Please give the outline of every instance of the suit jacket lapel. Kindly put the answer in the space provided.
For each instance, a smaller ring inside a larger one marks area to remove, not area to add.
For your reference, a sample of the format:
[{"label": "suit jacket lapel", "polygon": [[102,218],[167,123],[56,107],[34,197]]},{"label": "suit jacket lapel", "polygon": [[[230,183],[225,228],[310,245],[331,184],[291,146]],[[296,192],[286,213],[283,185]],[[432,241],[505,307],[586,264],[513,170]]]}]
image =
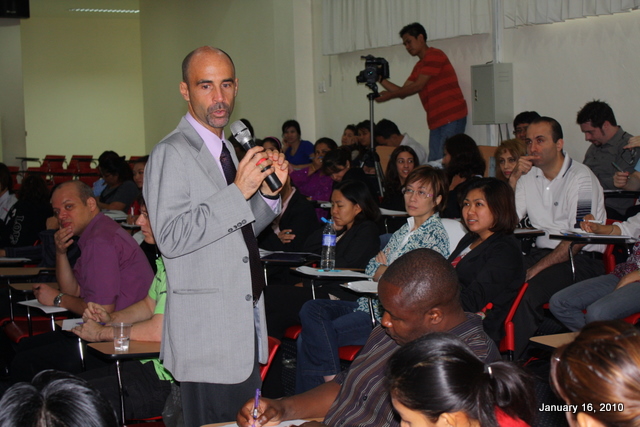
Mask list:
[{"label": "suit jacket lapel", "polygon": [[[217,187],[221,188],[227,185],[226,180],[216,160],[202,139],[188,121],[183,117],[179,123],[178,128],[185,136],[193,151],[194,157],[198,163],[206,172],[207,176],[209,176]],[[232,156],[237,168],[237,161],[234,154],[234,150],[230,149]]]}]

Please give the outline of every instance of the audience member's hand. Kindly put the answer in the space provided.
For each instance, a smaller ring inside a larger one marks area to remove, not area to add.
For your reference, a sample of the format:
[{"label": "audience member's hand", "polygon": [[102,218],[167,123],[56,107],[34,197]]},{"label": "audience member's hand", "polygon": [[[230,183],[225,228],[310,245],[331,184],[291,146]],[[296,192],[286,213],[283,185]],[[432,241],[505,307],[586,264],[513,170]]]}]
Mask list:
[{"label": "audience member's hand", "polygon": [[33,285],[33,290],[35,298],[42,304],[48,306],[53,306],[55,297],[59,295],[60,292],[43,283]]},{"label": "audience member's hand", "polygon": [[620,279],[615,288],[615,290],[619,289],[625,286],[630,283],[639,282],[640,282],[640,270],[635,270],[629,273],[628,273],[621,278]]},{"label": "audience member's hand", "polygon": [[290,229],[284,229],[286,230],[282,230],[278,233],[278,237],[284,245],[285,244],[289,243],[295,238],[295,234],[292,234],[292,230]]},{"label": "audience member's hand", "polygon": [[82,316],[84,322],[86,322],[90,319],[96,322],[101,323],[111,323],[111,316],[103,306],[99,304],[93,302],[89,302]]},{"label": "audience member's hand", "polygon": [[255,424],[255,426],[263,426],[268,423],[277,424],[283,421],[284,410],[284,406],[281,400],[274,400],[266,398],[260,398],[258,410],[257,419],[255,420],[252,415],[254,407],[254,399],[248,400],[238,412],[237,415],[236,422],[239,427],[249,427]]},{"label": "audience member's hand", "polygon": [[383,251],[379,251],[379,252],[375,257],[375,261],[383,265],[387,265],[387,259],[385,254]]},{"label": "audience member's hand", "polygon": [[65,228],[60,228],[54,235],[57,253],[62,254],[66,254],[68,248],[73,242],[73,230],[69,226]]},{"label": "audience member's hand", "polygon": [[517,174],[518,178],[523,175],[525,175],[530,171],[533,166],[532,160],[538,158],[535,156],[521,156],[518,161],[517,165],[511,175]]},{"label": "audience member's hand", "polygon": [[534,265],[526,270],[525,275],[525,281],[528,281],[537,275],[540,271],[539,266],[538,268],[536,263],[535,265]]},{"label": "audience member's hand", "polygon": [[[285,158],[284,153],[272,150],[266,150],[267,158],[271,163],[271,168],[265,171],[265,177],[271,173],[275,174],[282,184],[286,182],[289,172],[289,162]],[[275,195],[279,193],[283,187],[275,191],[271,190],[266,182],[263,182],[260,191],[264,194],[271,195]]]},{"label": "audience member's hand", "polygon": [[635,136],[631,138],[630,139],[627,145],[622,148],[626,149],[630,149],[638,147],[640,147],[640,136]]},{"label": "audience member's hand", "polygon": [[601,225],[589,221],[595,220],[595,218],[592,214],[588,214],[583,217],[583,221],[580,222],[580,228],[586,232],[599,234],[598,231],[601,227]]},{"label": "audience member's hand", "polygon": [[620,188],[622,188],[626,186],[629,179],[630,173],[628,172],[624,172],[616,171],[613,178],[613,183],[615,187]]},{"label": "audience member's hand", "polygon": [[111,328],[103,326],[96,322],[91,319],[86,319],[83,324],[75,327],[71,331],[83,339],[87,341],[94,342],[105,341],[109,339],[103,336],[106,330],[111,330]]}]

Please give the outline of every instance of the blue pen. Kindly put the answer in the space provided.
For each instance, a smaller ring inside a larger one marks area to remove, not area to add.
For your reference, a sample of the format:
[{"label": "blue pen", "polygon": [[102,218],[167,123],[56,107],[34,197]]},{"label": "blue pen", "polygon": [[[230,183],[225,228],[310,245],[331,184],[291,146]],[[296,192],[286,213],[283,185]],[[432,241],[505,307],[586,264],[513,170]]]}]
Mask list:
[{"label": "blue pen", "polygon": [[252,426],[255,427],[255,423],[258,417],[258,413],[259,401],[261,394],[261,392],[259,388],[257,388],[255,393],[254,408],[252,412],[252,415],[254,419]]}]

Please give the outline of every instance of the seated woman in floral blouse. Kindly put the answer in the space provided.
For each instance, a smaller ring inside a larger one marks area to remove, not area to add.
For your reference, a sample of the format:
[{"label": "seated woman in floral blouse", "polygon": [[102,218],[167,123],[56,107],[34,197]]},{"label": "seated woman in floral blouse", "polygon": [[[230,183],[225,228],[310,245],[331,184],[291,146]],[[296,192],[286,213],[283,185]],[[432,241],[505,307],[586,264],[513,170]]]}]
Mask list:
[{"label": "seated woman in floral blouse", "polygon": [[[372,328],[368,299],[362,297],[357,301],[344,301],[325,299],[318,299],[306,302],[300,313],[302,331],[298,339],[296,393],[303,392],[332,379],[340,370],[338,347],[346,345],[360,345],[364,344]],[[368,262],[365,272],[377,280],[394,260],[406,253],[417,248],[429,248],[437,251],[447,258],[449,254],[449,238],[438,214],[446,204],[447,188],[444,172],[425,165],[413,170],[406,179],[406,185],[403,190],[406,210],[410,216],[404,226],[394,233],[386,247]],[[377,302],[373,308],[377,312]]]}]

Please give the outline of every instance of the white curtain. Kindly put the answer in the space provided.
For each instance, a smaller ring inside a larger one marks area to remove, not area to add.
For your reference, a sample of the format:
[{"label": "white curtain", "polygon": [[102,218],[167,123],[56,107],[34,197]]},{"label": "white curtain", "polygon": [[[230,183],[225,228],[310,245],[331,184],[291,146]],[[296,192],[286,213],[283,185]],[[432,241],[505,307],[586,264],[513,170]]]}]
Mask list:
[{"label": "white curtain", "polygon": [[[491,0],[323,0],[323,54],[328,55],[401,44],[401,40],[398,33],[403,26],[413,22],[419,22],[427,29],[428,41],[466,35],[487,33],[491,33]],[[640,9],[640,0],[503,0],[504,28],[512,28],[524,25],[543,24],[585,17],[625,12],[635,9]]]},{"label": "white curtain", "polygon": [[491,0],[323,0],[323,54],[328,55],[401,44],[401,40],[398,33],[403,26],[415,22],[421,23],[427,30],[428,40],[442,39],[465,35],[489,33],[491,29]]},{"label": "white curtain", "polygon": [[640,0],[504,0],[504,28],[511,28],[524,25],[542,24],[565,21],[570,19],[583,18],[589,16],[605,15],[629,11],[640,8]]}]

